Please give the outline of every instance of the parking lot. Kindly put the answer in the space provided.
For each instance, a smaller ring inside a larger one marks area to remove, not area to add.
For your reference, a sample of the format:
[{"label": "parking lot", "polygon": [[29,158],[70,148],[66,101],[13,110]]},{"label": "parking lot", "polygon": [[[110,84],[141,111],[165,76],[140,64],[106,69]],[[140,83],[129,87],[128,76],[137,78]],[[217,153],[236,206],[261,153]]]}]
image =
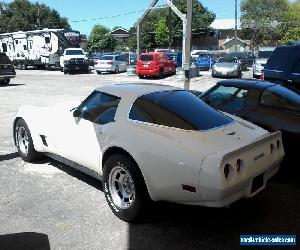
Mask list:
[{"label": "parking lot", "polygon": [[[288,174],[290,166],[284,165],[285,172],[276,176],[271,181],[265,190],[253,198],[240,201],[227,208],[219,209],[187,206],[165,203],[155,204],[144,221],[137,224],[128,224],[115,217],[107,205],[100,182],[69,167],[48,159],[32,164],[26,163],[21,160],[13,143],[12,132],[13,119],[20,105],[27,104],[47,106],[63,101],[83,99],[95,88],[102,85],[114,83],[137,82],[152,82],[182,87],[183,83],[174,76],[159,80],[153,79],[140,79],[136,76],[129,76],[125,73],[117,74],[89,74],[65,75],[59,71],[17,70],[17,76],[7,87],[0,87],[0,166],[1,170],[0,181],[0,249],[2,249],[1,243],[14,244],[21,242],[25,249],[82,249],[234,249],[239,248],[239,235],[244,234],[294,234],[300,237],[300,204],[299,175],[295,176],[294,172]],[[205,91],[221,79],[212,78],[209,72],[201,72],[201,76],[191,79],[191,89]],[[243,78],[248,78],[252,77],[252,70],[244,72]],[[10,234],[20,234],[11,241]]]}]

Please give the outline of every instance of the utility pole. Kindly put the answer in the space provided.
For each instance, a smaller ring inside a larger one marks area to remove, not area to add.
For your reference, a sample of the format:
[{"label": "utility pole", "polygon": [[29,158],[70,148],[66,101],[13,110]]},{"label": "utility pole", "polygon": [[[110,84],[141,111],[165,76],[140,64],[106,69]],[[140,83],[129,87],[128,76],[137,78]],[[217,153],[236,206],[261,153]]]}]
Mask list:
[{"label": "utility pole", "polygon": [[172,10],[169,6],[168,15],[168,23],[169,39],[169,49],[171,49],[172,45],[172,19],[171,21],[172,17]]},{"label": "utility pole", "polygon": [[190,70],[191,54],[190,56],[191,51],[192,31],[192,14],[193,4],[193,0],[187,0],[187,10],[186,19],[184,23],[183,21],[183,32],[184,58],[183,66],[184,72],[184,89],[185,89],[189,90],[190,86]]},{"label": "utility pole", "polygon": [[37,7],[37,21],[38,29],[40,29],[40,9],[41,8]]},{"label": "utility pole", "polygon": [[235,52],[237,52],[237,0],[235,0],[235,39],[234,37],[235,41]]}]

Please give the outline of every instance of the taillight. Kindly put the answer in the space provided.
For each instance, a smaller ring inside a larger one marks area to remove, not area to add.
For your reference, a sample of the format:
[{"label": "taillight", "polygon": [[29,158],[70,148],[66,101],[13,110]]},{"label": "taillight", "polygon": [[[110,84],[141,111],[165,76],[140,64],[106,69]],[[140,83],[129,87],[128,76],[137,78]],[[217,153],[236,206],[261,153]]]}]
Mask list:
[{"label": "taillight", "polygon": [[264,73],[262,73],[259,79],[262,80],[264,80]]},{"label": "taillight", "polygon": [[109,61],[106,63],[112,65],[114,63],[111,61]]},{"label": "taillight", "polygon": [[270,152],[272,155],[275,151],[275,146],[272,142],[270,145]]}]

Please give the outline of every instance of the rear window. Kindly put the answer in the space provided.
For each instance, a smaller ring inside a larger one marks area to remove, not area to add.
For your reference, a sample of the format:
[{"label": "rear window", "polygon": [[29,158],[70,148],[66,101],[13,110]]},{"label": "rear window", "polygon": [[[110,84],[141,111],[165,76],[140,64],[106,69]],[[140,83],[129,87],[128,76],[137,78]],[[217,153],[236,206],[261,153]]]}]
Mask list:
[{"label": "rear window", "polygon": [[191,93],[179,90],[177,91],[168,91],[153,93],[139,97],[134,103],[131,109],[129,116],[130,119],[165,126],[189,130],[207,130],[227,125],[234,121],[230,118],[212,108],[196,97]]},{"label": "rear window", "polygon": [[273,53],[271,55],[269,59],[265,68],[268,69],[283,71],[288,65],[290,65],[291,58],[294,58],[294,55],[297,51],[290,47],[286,46],[287,47],[283,47],[275,49]]},{"label": "rear window", "polygon": [[141,61],[153,61],[153,55],[141,55],[140,58]]},{"label": "rear window", "polygon": [[104,56],[100,59],[105,60],[114,60],[114,56]]}]

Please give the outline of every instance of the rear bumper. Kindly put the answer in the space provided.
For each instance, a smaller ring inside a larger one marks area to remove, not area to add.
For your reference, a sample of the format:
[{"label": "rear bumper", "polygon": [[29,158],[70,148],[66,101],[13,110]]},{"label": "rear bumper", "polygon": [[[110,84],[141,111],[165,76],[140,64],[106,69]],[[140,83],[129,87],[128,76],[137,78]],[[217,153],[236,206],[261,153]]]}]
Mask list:
[{"label": "rear bumper", "polygon": [[142,76],[159,76],[160,70],[158,69],[138,69],[137,71],[137,75]]},{"label": "rear bumper", "polygon": [[5,75],[0,75],[0,80],[11,78],[13,78],[17,75],[15,74],[3,74]]},{"label": "rear bumper", "polygon": [[[237,184],[226,189],[221,190],[200,186],[199,189],[201,193],[205,193],[205,196],[212,198],[208,200],[201,200],[193,202],[188,202],[184,204],[207,206],[208,207],[225,207],[240,199],[245,198],[249,198],[254,196],[265,188],[268,181],[272,176],[278,172],[280,164],[280,160],[267,168],[263,171],[259,172],[254,176],[252,176],[244,181]],[[260,183],[256,184],[258,179]]]},{"label": "rear bumper", "polygon": [[98,72],[111,72],[115,71],[115,68],[113,66],[105,67],[97,67],[95,64],[94,69]]}]

